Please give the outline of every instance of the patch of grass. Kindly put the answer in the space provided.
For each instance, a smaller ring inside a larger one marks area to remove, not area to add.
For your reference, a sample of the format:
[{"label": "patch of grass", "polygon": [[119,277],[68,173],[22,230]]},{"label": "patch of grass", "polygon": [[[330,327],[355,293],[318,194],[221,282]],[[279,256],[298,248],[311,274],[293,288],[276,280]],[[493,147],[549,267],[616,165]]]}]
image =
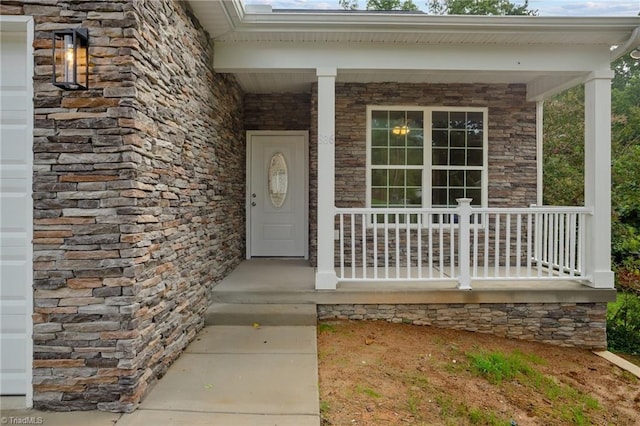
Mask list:
[{"label": "patch of grass", "polygon": [[321,401],[320,404],[320,411],[321,415],[324,415],[330,412],[330,407],[327,401]]},{"label": "patch of grass", "polygon": [[579,406],[566,406],[562,408],[562,413],[561,417],[566,423],[578,426],[587,426],[592,424],[588,416],[585,414],[583,409]]},{"label": "patch of grass", "polygon": [[445,419],[466,417],[466,407],[464,403],[459,403],[454,401],[450,396],[446,395],[438,395],[435,400],[440,408],[440,416]]},{"label": "patch of grass", "polygon": [[534,371],[520,353],[516,352],[509,354],[504,354],[500,352],[481,352],[479,353],[471,353],[467,355],[471,362],[472,369],[479,375],[485,378],[492,384],[499,384],[505,380],[509,381],[514,379],[519,375],[528,376],[533,375]]},{"label": "patch of grass", "polygon": [[325,323],[319,323],[318,326],[318,331],[321,332],[326,332],[335,333],[337,330],[335,326],[331,324]]},{"label": "patch of grass", "polygon": [[[580,426],[591,425],[591,420],[588,411],[599,410],[600,406],[598,400],[587,394],[583,393],[574,387],[562,384],[536,370],[532,364],[543,364],[542,360],[516,352],[506,354],[499,352],[481,352],[467,355],[471,362],[472,372],[486,379],[492,384],[499,385],[504,381],[512,381],[517,380],[520,385],[530,387],[541,393],[548,399],[554,402],[553,410],[559,418],[568,424]],[[493,424],[484,422],[480,424]]]},{"label": "patch of grass", "polygon": [[[640,380],[637,376],[630,372],[625,370],[624,369],[621,373],[622,377],[626,379],[628,381],[634,384],[638,384]],[[638,357],[638,361],[637,365],[640,366],[640,357]]]},{"label": "patch of grass", "polygon": [[420,419],[421,417],[420,407],[422,400],[422,398],[414,393],[410,393],[407,399],[407,407],[409,411],[416,419]]},{"label": "patch of grass", "polygon": [[406,376],[405,375],[404,381],[410,385],[415,386],[423,390],[426,390],[429,386],[429,382],[426,376],[419,374],[411,374]]},{"label": "patch of grass", "polygon": [[383,396],[371,388],[370,388],[359,385],[358,385],[356,389],[357,391],[358,392],[366,395],[373,398],[379,398]]},{"label": "patch of grass", "polygon": [[463,402],[454,402],[452,398],[446,395],[440,395],[435,398],[440,408],[440,417],[445,420],[447,424],[458,425],[462,419],[466,419],[471,425],[496,426],[511,426],[511,420],[501,416],[493,410],[487,410],[477,407],[469,407]]}]

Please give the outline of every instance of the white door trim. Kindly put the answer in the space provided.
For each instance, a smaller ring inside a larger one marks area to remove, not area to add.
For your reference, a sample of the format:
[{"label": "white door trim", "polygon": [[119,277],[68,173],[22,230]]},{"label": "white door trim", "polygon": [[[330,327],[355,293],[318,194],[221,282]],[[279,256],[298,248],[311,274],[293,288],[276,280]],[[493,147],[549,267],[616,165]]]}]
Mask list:
[{"label": "white door trim", "polygon": [[[27,108],[33,112],[33,86],[34,64],[33,57],[34,51],[33,47],[34,35],[34,20],[32,16],[12,16],[0,15],[0,31],[17,32],[25,33],[27,50],[26,53],[27,65],[27,73],[31,78],[28,79],[27,88],[28,99],[26,101]],[[27,380],[25,404],[27,408],[33,407],[33,388],[32,384],[33,370],[33,321],[27,321],[26,331],[27,335],[26,344],[27,344],[26,353],[31,355],[31,362],[27,362],[27,371],[26,378]],[[28,281],[30,285],[25,286],[26,298],[26,306],[29,318],[33,312],[33,245],[31,245],[31,250],[27,250],[27,260],[30,265],[28,269]],[[29,132],[33,135],[33,113],[27,117],[27,127]],[[29,234],[33,236],[33,215],[27,225]],[[29,210],[33,213],[32,189],[28,199],[30,203]],[[31,169],[33,170],[33,155],[29,157]],[[30,176],[31,180],[29,187],[32,188],[33,182],[33,172]],[[33,152],[33,137],[29,139],[31,143],[31,152]]]},{"label": "white door trim", "polygon": [[246,134],[246,198],[245,206],[246,212],[246,227],[245,231],[246,251],[245,259],[251,259],[251,211],[251,190],[250,186],[252,177],[252,160],[251,156],[252,150],[252,136],[275,136],[279,135],[294,136],[304,136],[304,191],[305,203],[304,219],[305,239],[304,258],[308,260],[309,254],[309,160],[309,131],[268,131],[247,131]]}]

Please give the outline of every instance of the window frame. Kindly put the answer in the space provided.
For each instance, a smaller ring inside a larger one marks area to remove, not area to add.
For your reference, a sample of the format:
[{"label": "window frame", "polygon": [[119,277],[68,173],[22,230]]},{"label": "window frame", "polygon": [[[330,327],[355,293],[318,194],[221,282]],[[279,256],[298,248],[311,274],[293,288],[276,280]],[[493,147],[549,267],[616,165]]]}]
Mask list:
[{"label": "window frame", "polygon": [[[432,174],[434,170],[481,170],[481,179],[482,177],[480,207],[487,207],[488,203],[488,136],[489,132],[488,119],[488,107],[456,106],[446,106],[386,105],[367,105],[366,112],[366,208],[376,208],[380,206],[372,206],[372,169],[377,168],[390,169],[394,168],[404,170],[416,169],[416,166],[400,165],[388,165],[389,167],[377,167],[372,164],[372,111],[421,111],[423,115],[423,127],[424,137],[422,173],[422,204],[420,208],[427,209],[433,206],[432,198],[433,182]],[[482,145],[483,163],[481,167],[475,166],[433,166],[433,112],[479,112],[483,114],[483,138]],[[402,209],[405,207],[389,207],[389,209]]]}]

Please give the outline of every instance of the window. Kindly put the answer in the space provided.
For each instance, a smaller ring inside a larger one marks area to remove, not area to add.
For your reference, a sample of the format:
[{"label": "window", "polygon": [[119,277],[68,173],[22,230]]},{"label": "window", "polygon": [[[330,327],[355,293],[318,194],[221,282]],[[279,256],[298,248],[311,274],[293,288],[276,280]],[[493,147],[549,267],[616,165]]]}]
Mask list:
[{"label": "window", "polygon": [[400,107],[370,107],[368,109],[368,206],[390,208],[448,207],[457,206],[456,198],[472,198],[472,206],[486,205],[487,183],[487,134],[486,130],[487,108],[434,107],[430,108]]}]

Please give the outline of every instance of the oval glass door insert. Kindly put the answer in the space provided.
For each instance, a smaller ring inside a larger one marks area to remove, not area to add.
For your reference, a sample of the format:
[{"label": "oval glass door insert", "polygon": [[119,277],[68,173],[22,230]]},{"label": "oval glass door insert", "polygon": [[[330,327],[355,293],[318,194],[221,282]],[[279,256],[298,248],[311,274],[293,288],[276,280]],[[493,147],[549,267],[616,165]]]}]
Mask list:
[{"label": "oval glass door insert", "polygon": [[278,151],[271,157],[268,173],[268,188],[271,202],[275,208],[281,208],[285,201],[288,189],[288,170],[286,161],[284,155]]}]

